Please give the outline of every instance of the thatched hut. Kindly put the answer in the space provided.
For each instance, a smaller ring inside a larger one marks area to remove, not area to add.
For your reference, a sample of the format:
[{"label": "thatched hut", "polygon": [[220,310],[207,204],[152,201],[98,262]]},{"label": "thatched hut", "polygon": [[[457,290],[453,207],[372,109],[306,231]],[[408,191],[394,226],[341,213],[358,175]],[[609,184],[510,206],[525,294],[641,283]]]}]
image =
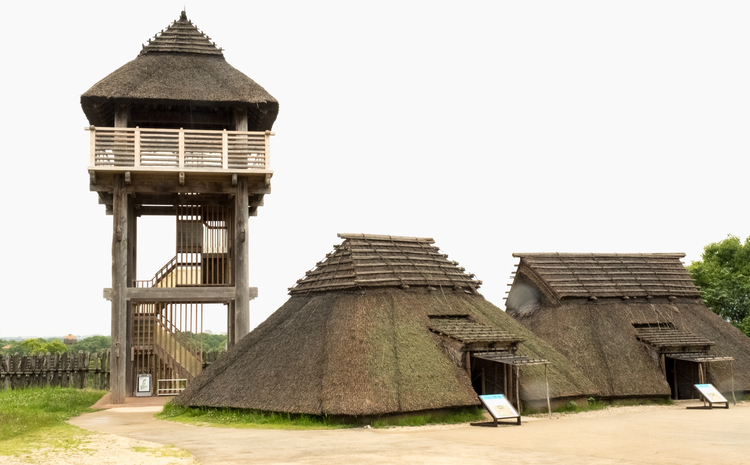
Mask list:
[{"label": "thatched hut", "polygon": [[[513,373],[500,364],[472,357],[479,353],[501,354],[514,359],[548,359],[551,397],[563,399],[578,398],[597,393],[592,384],[561,355],[476,292],[481,283],[432,245],[432,239],[354,234],[338,234],[344,241],[290,290],[291,299],[195,379],[174,402],[189,406],[232,407],[284,412],[352,416],[369,416],[478,405],[477,391],[495,393],[514,388]],[[520,393],[522,401],[545,405],[544,367],[533,366],[521,370]]]},{"label": "thatched hut", "polygon": [[708,381],[727,394],[734,387],[738,390],[750,391],[750,339],[707,308],[700,298],[700,294],[680,260],[685,254],[514,254],[520,261],[507,301],[506,311],[564,355],[594,383],[603,396],[611,398],[654,397],[694,398],[693,384]]}]

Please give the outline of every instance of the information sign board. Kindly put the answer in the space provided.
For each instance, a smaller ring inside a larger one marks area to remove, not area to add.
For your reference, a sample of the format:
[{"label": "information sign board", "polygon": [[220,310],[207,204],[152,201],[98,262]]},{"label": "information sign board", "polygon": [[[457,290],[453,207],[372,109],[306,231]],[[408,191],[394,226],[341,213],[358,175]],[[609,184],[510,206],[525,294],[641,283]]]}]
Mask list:
[{"label": "information sign board", "polygon": [[139,374],[137,380],[136,397],[147,396],[151,396],[152,392],[151,383],[151,374]]},{"label": "information sign board", "polygon": [[703,396],[707,401],[714,403],[721,403],[728,402],[727,399],[722,396],[712,384],[696,384],[695,387]]},{"label": "information sign board", "polygon": [[480,395],[479,398],[485,407],[495,420],[513,418],[521,418],[515,410],[506,397],[502,394],[495,394],[493,395]]}]

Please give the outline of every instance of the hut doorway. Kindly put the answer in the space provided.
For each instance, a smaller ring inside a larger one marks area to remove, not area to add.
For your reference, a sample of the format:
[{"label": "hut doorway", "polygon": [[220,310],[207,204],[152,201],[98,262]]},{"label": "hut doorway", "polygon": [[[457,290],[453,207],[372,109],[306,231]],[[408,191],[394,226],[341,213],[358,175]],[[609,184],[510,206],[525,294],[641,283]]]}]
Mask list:
[{"label": "hut doorway", "polygon": [[671,390],[673,400],[686,399],[692,399],[696,398],[695,389],[692,387],[696,384],[702,384],[703,375],[700,373],[703,369],[699,363],[676,359],[669,356],[665,357],[666,378]]},{"label": "hut doorway", "polygon": [[[673,353],[664,355],[664,364],[667,381],[671,389],[674,400],[685,399],[695,399],[700,398],[694,387],[695,384],[709,384],[713,382],[708,369],[710,362],[733,362],[734,358],[730,356],[711,355],[703,353]],[[730,365],[732,394],[734,395],[734,385],[733,364]]]},{"label": "hut doorway", "polygon": [[508,398],[513,398],[514,375],[510,365],[500,363],[479,358],[471,357],[471,374],[472,386],[477,394],[482,395],[499,394],[503,394]]}]

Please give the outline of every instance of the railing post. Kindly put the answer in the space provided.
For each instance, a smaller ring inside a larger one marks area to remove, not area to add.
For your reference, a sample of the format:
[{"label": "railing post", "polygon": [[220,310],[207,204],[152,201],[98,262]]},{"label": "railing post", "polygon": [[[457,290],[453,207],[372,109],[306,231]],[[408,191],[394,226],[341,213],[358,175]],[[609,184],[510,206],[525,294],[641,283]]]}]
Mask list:
[{"label": "railing post", "polygon": [[134,167],[140,167],[140,130],[137,125],[134,131]]},{"label": "railing post", "polygon": [[90,167],[94,167],[96,164],[96,130],[95,126],[89,126],[90,136]]},{"label": "railing post", "polygon": [[225,128],[222,133],[222,169],[228,169],[228,134]]},{"label": "railing post", "polygon": [[265,133],[265,156],[264,154],[265,167],[266,171],[271,169],[270,164],[270,140],[271,134],[272,134],[270,130],[266,130]]},{"label": "railing post", "polygon": [[179,160],[178,164],[179,168],[184,168],[185,164],[185,136],[184,129],[180,128],[178,135],[178,146]]}]

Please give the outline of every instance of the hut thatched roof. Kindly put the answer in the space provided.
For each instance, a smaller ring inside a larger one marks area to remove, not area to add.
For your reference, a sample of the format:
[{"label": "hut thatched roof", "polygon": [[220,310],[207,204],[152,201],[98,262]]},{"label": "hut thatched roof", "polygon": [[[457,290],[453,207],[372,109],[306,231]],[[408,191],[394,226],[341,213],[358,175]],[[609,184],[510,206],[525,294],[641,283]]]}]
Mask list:
[{"label": "hut thatched roof", "polygon": [[474,275],[467,274],[436,247],[433,239],[393,236],[354,234],[337,234],[344,240],[342,244],[334,246],[334,251],[330,253],[290,289],[290,295],[297,295],[309,292],[317,292],[368,287],[401,286],[453,287],[474,293],[482,282],[474,279]]},{"label": "hut thatched roof", "polygon": [[680,261],[684,254],[578,254],[544,253],[535,254],[515,253],[514,257],[521,258],[524,265],[532,269],[534,275],[544,282],[544,288],[552,293],[556,299],[571,297],[628,297],[675,296],[698,297],[700,293]]},{"label": "hut thatched roof", "polygon": [[[335,254],[347,249],[350,254],[364,240],[372,250],[381,250],[381,246],[397,241],[399,250],[421,248],[426,254],[406,253],[410,260],[390,249],[383,256],[400,257],[400,267],[390,269],[388,286],[381,281],[363,282],[348,278],[350,285],[337,288],[329,286],[333,281],[313,281],[329,288],[319,289],[295,287],[286,303],[200,375],[175,401],[180,405],[246,408],[297,413],[344,415],[376,415],[479,404],[468,373],[445,347],[442,334],[451,338],[503,343],[509,337],[520,344],[517,354],[550,360],[550,390],[553,397],[563,398],[598,394],[592,384],[559,353],[467,286],[477,283],[454,264],[442,270],[447,274],[425,275],[419,285],[402,286],[400,278],[412,277],[423,262],[436,263],[431,240],[419,238],[395,238],[391,236],[341,235],[345,240],[317,269],[336,266]],[[544,368],[531,366],[522,372],[521,397],[525,401],[545,399]],[[467,324],[451,326],[449,320],[459,320]],[[440,285],[450,275],[450,282],[462,285]],[[438,262],[444,265],[445,257],[441,255]]]},{"label": "hut thatched roof", "polygon": [[180,19],[174,22],[145,45],[136,59],[127,63],[97,83],[81,96],[81,104],[90,124],[97,126],[112,126],[114,102],[158,103],[164,105],[192,105],[205,106],[220,105],[247,108],[251,117],[250,126],[258,130],[270,130],[278,113],[278,102],[262,87],[250,78],[227,63],[221,50],[183,14]]},{"label": "hut thatched roof", "polygon": [[[611,397],[668,396],[671,392],[660,365],[658,354],[671,352],[702,352],[708,355],[733,357],[735,384],[738,390],[750,390],[750,338],[706,308],[681,261],[682,254],[513,254],[521,259],[506,304],[507,312],[563,354],[595,384],[602,395]],[[711,363],[712,381],[724,392],[731,390],[731,365],[727,362]]]}]

